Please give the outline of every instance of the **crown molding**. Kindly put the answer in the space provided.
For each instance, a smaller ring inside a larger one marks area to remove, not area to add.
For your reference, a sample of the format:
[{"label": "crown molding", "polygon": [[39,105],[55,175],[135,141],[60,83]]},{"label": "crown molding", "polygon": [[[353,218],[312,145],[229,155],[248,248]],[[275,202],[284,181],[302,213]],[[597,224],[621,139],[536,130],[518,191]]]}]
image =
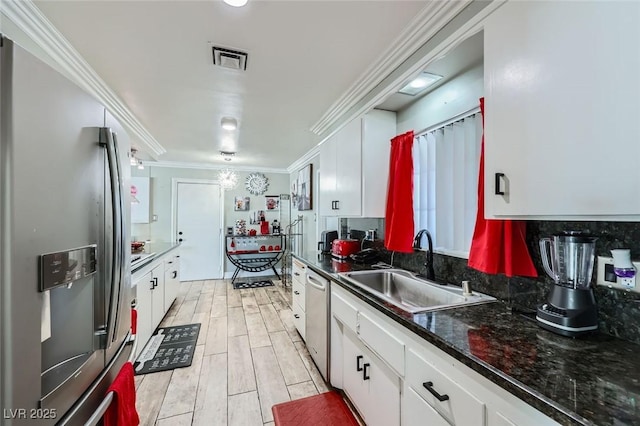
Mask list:
[{"label": "crown molding", "polygon": [[464,0],[460,1],[435,1],[429,2],[395,40],[365,72],[325,113],[311,128],[312,132],[318,135],[322,134],[334,125],[338,120],[386,77],[406,60],[435,34],[460,12],[470,4],[473,0]]},{"label": "crown molding", "polygon": [[310,162],[315,156],[319,155],[320,145],[319,143],[304,154],[304,155],[294,162],[286,169],[288,173],[292,173],[298,170]]},{"label": "crown molding", "polygon": [[287,169],[262,167],[242,166],[237,166],[213,164],[190,162],[162,161],[143,161],[143,166],[148,167],[175,168],[209,170],[222,170],[227,169],[236,171],[251,172],[275,173],[282,174],[287,174],[289,173]]},{"label": "crown molding", "polygon": [[166,152],[165,148],[158,142],[116,94],[110,89],[106,83],[56,28],[31,0],[2,0],[2,13],[30,38],[48,55],[57,63],[63,72],[104,105],[121,124],[146,147],[151,154],[160,155]]}]

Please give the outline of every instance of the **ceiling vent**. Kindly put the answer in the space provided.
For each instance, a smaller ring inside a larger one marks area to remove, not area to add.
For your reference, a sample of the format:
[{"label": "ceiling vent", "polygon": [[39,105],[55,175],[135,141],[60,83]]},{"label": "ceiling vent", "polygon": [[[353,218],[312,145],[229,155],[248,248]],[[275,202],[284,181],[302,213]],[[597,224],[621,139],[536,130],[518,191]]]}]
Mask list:
[{"label": "ceiling vent", "polygon": [[213,46],[213,61],[214,65],[221,66],[227,68],[239,70],[244,71],[246,69],[248,54],[244,52],[229,49],[216,46]]}]

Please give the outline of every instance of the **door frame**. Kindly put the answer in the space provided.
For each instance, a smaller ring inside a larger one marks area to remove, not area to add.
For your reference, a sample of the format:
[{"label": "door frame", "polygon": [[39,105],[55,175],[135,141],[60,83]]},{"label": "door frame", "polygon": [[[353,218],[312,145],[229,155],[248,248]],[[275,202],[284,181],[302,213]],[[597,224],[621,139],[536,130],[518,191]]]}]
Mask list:
[{"label": "door frame", "polygon": [[[224,237],[223,232],[225,216],[225,202],[224,191],[221,184],[218,180],[181,178],[172,178],[171,203],[171,244],[177,244],[177,208],[178,186],[180,183],[191,184],[200,184],[217,185],[219,189],[220,207],[219,247],[221,255],[225,254],[224,247]],[[219,276],[224,278],[226,257],[222,256],[220,263],[220,267]]]}]

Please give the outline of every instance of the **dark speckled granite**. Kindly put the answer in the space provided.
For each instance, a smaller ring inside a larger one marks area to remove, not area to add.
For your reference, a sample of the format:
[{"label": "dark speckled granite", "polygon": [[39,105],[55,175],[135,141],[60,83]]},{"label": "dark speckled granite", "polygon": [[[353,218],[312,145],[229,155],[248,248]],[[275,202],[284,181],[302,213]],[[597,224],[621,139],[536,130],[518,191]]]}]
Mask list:
[{"label": "dark speckled granite", "polygon": [[[513,306],[526,310],[535,309],[537,305],[546,301],[548,292],[553,282],[543,270],[538,242],[540,238],[547,237],[564,230],[574,230],[587,231],[598,237],[596,245],[596,255],[611,257],[610,250],[616,248],[630,248],[633,260],[640,259],[640,222],[571,222],[527,221],[527,243],[539,277],[534,279],[521,277],[509,278],[503,275],[488,275],[469,268],[466,259],[437,254],[434,255],[434,267],[437,279],[458,285],[464,280],[469,280],[474,288],[481,292],[491,295]],[[640,344],[640,294],[595,285],[596,279],[595,267],[592,282],[595,289],[595,295],[598,307],[599,325],[600,331],[625,340]],[[394,253],[393,258],[393,265],[411,271],[424,273],[425,252],[418,252],[413,254]],[[391,263],[391,253],[382,250],[382,257],[385,262]]]},{"label": "dark speckled granite", "polygon": [[[366,266],[336,262],[326,256],[314,259],[302,259],[313,269],[332,279],[357,297],[495,383],[564,425],[580,424],[589,425],[640,425],[640,346],[600,333],[580,339],[565,338],[539,328],[530,317],[513,312],[509,304],[500,302],[412,315],[408,314],[341,280],[336,273],[368,268]],[[505,288],[511,287],[507,281]]]}]

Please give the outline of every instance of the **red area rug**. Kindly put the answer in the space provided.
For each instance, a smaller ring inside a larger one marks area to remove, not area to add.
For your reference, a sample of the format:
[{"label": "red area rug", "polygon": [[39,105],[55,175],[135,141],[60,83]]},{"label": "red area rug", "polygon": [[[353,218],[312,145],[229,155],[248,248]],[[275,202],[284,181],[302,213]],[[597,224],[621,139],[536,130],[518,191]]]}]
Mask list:
[{"label": "red area rug", "polygon": [[359,424],[338,392],[332,391],[321,394],[284,403],[273,405],[272,410],[276,426],[358,426]]}]

